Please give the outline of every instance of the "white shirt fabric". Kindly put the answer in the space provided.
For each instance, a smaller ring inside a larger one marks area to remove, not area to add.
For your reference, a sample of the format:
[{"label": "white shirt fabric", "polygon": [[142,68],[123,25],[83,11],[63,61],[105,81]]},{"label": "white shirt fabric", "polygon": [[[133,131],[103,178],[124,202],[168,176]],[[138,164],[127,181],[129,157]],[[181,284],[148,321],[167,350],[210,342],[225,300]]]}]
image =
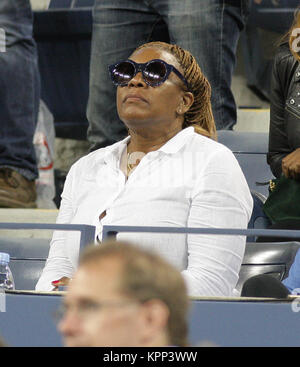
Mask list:
[{"label": "white shirt fabric", "polygon": [[[107,147],[95,151],[80,159],[71,167],[65,182],[57,223],[86,224],[96,226],[96,234],[101,238],[103,224],[119,225],[224,228],[246,229],[251,215],[253,203],[250,191],[240,167],[232,152],[226,146],[194,132],[194,127],[189,127],[182,130],[159,149],[144,156],[138,166],[127,179],[120,168],[121,155],[127,147],[130,137]],[[116,239],[129,241],[140,246],[155,251],[178,268],[186,281],[190,296],[233,296],[244,253],[246,240],[245,236],[164,234],[152,233],[119,233]],[[44,269],[35,289],[39,291],[48,291],[53,289],[51,282],[65,276],[71,278],[76,268],[79,254],[79,232],[55,231],[50,246],[49,255]],[[107,215],[99,221],[99,216],[105,211]]]}]

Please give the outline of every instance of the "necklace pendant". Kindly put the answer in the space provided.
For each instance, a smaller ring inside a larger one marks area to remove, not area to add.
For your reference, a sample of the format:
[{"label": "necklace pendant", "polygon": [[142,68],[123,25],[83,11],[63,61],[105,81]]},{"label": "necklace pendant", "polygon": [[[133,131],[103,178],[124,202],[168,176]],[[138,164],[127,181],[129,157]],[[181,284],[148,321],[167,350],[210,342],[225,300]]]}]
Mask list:
[{"label": "necklace pendant", "polygon": [[137,167],[141,160],[145,155],[145,153],[143,152],[134,152],[130,153],[127,153],[127,172],[128,174],[134,169]]}]

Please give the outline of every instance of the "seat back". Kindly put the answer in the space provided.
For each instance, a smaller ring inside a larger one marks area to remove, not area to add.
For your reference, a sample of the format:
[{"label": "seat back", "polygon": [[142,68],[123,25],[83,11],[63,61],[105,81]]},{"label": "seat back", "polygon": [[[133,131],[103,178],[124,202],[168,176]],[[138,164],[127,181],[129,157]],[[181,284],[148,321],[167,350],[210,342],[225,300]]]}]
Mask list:
[{"label": "seat back", "polygon": [[[240,165],[250,189],[263,195],[266,197],[268,196],[268,187],[267,182],[274,177],[267,162],[268,142],[268,133],[256,132],[242,132],[222,130],[218,132],[218,141],[228,147],[232,151]],[[267,183],[264,185],[260,185],[257,183]]]},{"label": "seat back", "polygon": [[268,274],[273,276],[280,281],[287,277],[290,268],[294,260],[296,254],[300,246],[300,242],[277,242],[255,243],[247,242],[245,252],[239,275],[239,280],[236,289],[241,292],[244,282],[248,279],[259,274]]},{"label": "seat back", "polygon": [[[240,292],[245,281],[252,276],[260,274],[271,274],[275,276],[280,280],[284,279],[288,274],[291,265],[300,246],[300,242],[292,241],[288,242],[277,242],[255,243],[247,242],[243,259],[239,275],[239,279],[236,288]],[[115,238],[118,233],[126,232],[129,233],[169,233],[212,234],[221,234],[249,236],[267,236],[291,238],[299,238],[299,230],[281,230],[259,229],[246,229],[220,228],[199,228],[177,227],[158,227],[136,226],[125,226],[103,225],[103,241],[109,238]]]},{"label": "seat back", "polygon": [[[48,256],[50,239],[46,238],[29,238],[17,237],[17,238],[2,236],[0,239],[0,252],[7,252],[10,256],[10,265],[13,275],[15,283],[15,288],[18,290],[34,290],[45,264],[45,262]],[[94,241],[95,237],[95,226],[72,224],[59,224],[37,223],[0,223],[0,229],[9,229],[18,230],[31,229],[45,230],[80,231],[80,250]]]},{"label": "seat back", "polygon": [[[267,229],[271,224],[271,222],[264,212],[263,209],[263,205],[265,201],[265,197],[261,194],[257,192],[251,190],[251,194],[253,199],[253,207],[252,214],[250,220],[248,224],[248,228],[251,229],[257,228],[258,229]],[[258,236],[248,236],[247,239],[248,242],[255,242],[257,237]]]},{"label": "seat back", "polygon": [[49,244],[50,240],[46,239],[26,238],[20,238],[0,237],[0,251],[10,253],[10,266],[15,282],[15,288],[18,290],[34,290],[37,282],[45,265],[49,250]]}]

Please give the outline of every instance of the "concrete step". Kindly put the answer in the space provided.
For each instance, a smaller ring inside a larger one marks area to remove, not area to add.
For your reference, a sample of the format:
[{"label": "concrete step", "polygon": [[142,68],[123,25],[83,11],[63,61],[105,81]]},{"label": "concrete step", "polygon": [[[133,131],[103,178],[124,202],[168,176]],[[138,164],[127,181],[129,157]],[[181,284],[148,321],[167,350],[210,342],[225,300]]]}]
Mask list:
[{"label": "concrete step", "polygon": [[264,132],[268,133],[269,131],[270,113],[270,109],[266,108],[267,109],[237,109],[237,123],[234,129],[235,131],[248,132]]},{"label": "concrete step", "polygon": [[[0,222],[25,223],[47,223],[52,224],[56,222],[56,218],[59,210],[53,209],[12,209],[0,208]],[[51,238],[53,231],[47,230],[6,230],[2,229],[4,230],[0,230],[0,237],[37,238]]]}]

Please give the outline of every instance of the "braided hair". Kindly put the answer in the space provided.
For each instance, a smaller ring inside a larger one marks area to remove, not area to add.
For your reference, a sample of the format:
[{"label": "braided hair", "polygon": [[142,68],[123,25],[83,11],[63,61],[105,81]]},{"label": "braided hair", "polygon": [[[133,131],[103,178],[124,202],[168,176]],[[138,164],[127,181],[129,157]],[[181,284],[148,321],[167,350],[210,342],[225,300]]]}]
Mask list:
[{"label": "braided hair", "polygon": [[140,46],[135,50],[135,52],[143,48],[157,48],[168,52],[174,56],[183,70],[183,74],[187,81],[189,86],[189,91],[193,93],[194,101],[191,107],[185,114],[184,119],[183,128],[193,126],[196,132],[210,138],[216,139],[216,130],[211,103],[211,87],[208,81],[202,72],[201,69],[193,55],[188,51],[174,44],[170,44],[156,41],[147,43]]}]

